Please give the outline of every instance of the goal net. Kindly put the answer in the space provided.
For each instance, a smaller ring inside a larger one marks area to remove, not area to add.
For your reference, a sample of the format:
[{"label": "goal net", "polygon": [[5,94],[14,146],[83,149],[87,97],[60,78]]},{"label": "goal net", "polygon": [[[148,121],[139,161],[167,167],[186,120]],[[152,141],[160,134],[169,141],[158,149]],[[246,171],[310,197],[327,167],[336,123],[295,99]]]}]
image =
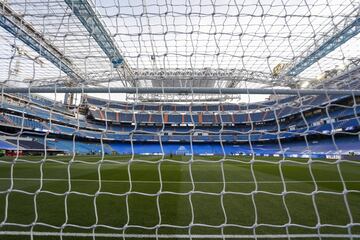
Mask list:
[{"label": "goal net", "polygon": [[271,239],[326,238],[349,239],[360,238],[360,127],[359,2],[349,1],[284,2],[190,1],[112,1],[98,0],[0,1],[0,79],[1,83],[0,124],[0,238],[57,239]]}]

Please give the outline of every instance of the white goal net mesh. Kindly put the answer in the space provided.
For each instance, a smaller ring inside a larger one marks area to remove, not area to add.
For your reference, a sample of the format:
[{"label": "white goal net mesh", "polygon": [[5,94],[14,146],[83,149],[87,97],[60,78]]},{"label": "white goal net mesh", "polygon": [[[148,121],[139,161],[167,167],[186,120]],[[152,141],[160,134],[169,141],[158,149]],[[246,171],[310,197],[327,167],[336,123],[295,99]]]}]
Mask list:
[{"label": "white goal net mesh", "polygon": [[[257,1],[150,1],[60,0],[40,1],[0,1],[0,73],[1,88],[0,121],[0,238],[11,239],[22,237],[30,239],[103,239],[107,238],[164,239],[268,239],[327,238],[350,239],[360,238],[360,151],[359,40],[360,22],[358,1]],[[279,89],[294,90],[288,95],[279,94]],[[268,89],[267,94],[255,94],[257,89]],[[246,89],[238,95],[228,89]],[[336,89],[348,90],[340,94],[328,92]],[[315,94],[306,94],[306,88],[315,89]],[[170,93],[168,89],[175,89],[179,93]]]}]

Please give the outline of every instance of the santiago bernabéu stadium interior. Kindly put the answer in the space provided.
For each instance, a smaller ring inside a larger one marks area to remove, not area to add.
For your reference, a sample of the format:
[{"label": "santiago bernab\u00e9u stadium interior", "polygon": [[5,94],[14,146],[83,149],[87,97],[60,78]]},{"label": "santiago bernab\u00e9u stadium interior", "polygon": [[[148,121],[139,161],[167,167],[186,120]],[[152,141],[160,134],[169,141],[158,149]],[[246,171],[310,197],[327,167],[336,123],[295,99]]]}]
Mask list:
[{"label": "santiago bernab\u00e9u stadium interior", "polygon": [[360,239],[360,0],[176,0],[0,0],[0,231],[0,239],[93,239]]}]

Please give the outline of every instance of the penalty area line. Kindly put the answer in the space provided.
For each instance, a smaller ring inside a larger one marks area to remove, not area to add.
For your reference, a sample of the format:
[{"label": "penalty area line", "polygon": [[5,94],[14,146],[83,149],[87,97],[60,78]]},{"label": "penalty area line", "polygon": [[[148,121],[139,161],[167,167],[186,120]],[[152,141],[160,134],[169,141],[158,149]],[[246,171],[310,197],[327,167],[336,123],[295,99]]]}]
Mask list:
[{"label": "penalty area line", "polygon": [[[191,183],[200,184],[221,184],[224,182],[218,181],[193,181],[195,182],[187,181],[171,181],[163,180],[165,181],[153,180],[133,180],[130,182],[134,183],[155,184],[160,182],[170,184],[193,184]],[[282,184],[283,182],[288,183],[312,183],[315,181],[307,180],[302,181],[300,180],[278,181],[256,181],[257,183],[272,184]],[[0,181],[8,180],[29,181],[40,181],[40,178],[26,178],[17,177],[13,178],[0,178]],[[70,180],[76,182],[100,182],[96,179],[83,179],[75,178]],[[53,178],[43,178],[42,181],[49,181],[68,182],[69,179]],[[233,184],[253,184],[255,181],[226,181],[226,183]],[[101,182],[116,183],[129,183],[129,180],[106,180],[102,179]],[[332,180],[316,180],[315,183],[342,183],[342,181]],[[345,180],[344,183],[360,183],[360,180]]]}]

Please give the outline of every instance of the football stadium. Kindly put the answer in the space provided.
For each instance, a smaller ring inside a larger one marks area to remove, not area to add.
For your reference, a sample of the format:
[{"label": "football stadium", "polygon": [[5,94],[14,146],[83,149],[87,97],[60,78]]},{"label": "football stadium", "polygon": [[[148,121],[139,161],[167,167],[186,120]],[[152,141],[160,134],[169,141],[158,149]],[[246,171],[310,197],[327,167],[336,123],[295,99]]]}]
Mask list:
[{"label": "football stadium", "polygon": [[360,239],[360,0],[352,0],[135,0],[0,0],[0,239],[27,239],[32,240],[55,239]]}]

